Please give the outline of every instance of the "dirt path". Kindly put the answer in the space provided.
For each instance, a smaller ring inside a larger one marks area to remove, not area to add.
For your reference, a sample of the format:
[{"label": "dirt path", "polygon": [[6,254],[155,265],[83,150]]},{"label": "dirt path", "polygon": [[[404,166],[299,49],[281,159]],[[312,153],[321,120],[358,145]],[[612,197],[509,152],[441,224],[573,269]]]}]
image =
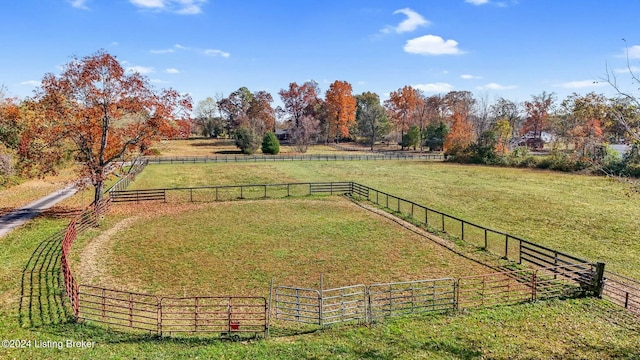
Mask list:
[{"label": "dirt path", "polygon": [[115,234],[120,231],[126,229],[138,220],[138,217],[131,217],[123,220],[111,227],[89,242],[82,252],[78,269],[78,274],[83,284],[94,284],[99,283],[105,287],[109,281],[110,276],[105,271],[108,267],[104,265],[111,257],[113,244],[116,239]]}]

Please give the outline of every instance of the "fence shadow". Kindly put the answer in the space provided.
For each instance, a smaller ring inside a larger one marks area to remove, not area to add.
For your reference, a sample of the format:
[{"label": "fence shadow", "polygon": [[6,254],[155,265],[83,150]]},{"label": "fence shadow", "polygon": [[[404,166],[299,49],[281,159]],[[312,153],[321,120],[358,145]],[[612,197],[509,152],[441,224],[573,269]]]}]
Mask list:
[{"label": "fence shadow", "polygon": [[56,233],[39,244],[30,257],[23,270],[21,280],[21,293],[19,305],[19,325],[25,327],[36,327],[66,323],[73,320],[73,314],[68,305],[68,299],[64,290],[64,281],[61,270],[62,250],[62,233]]}]

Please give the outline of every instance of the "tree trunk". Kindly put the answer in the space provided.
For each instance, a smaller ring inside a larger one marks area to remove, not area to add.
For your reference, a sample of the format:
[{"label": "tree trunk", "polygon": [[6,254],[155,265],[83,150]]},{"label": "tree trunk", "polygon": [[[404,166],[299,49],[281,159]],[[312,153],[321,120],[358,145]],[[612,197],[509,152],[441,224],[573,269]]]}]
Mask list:
[{"label": "tree trunk", "polygon": [[102,199],[103,196],[104,182],[103,180],[99,180],[94,186],[95,191],[94,196],[94,203],[95,205],[99,204]]}]

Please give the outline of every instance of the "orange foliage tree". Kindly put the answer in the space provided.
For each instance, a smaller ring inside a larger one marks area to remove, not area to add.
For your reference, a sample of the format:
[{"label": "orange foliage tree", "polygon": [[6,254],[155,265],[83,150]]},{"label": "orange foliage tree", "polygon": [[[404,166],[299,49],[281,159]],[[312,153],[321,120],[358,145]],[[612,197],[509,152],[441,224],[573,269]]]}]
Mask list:
[{"label": "orange foliage tree", "polygon": [[75,58],[65,66],[61,75],[46,74],[31,106],[34,111],[34,115],[48,125],[46,130],[40,135],[40,141],[45,141],[50,149],[65,145],[73,149],[76,158],[82,165],[81,175],[89,179],[94,187],[96,203],[101,200],[105,181],[110,169],[129,159],[131,155],[141,154],[156,140],[164,136],[176,135],[176,121],[189,119],[189,112],[191,108],[191,98],[172,89],[168,89],[157,92],[151,86],[148,79],[137,73],[128,74],[115,57],[103,51],[99,51],[93,55],[79,59]]},{"label": "orange foliage tree", "polygon": [[341,137],[349,137],[349,128],[355,123],[357,106],[355,97],[352,94],[352,85],[346,81],[341,81],[335,80],[326,92],[326,99],[325,103],[327,108],[329,127],[329,132],[328,136],[333,137],[336,143]]},{"label": "orange foliage tree", "polygon": [[390,98],[385,101],[385,105],[392,121],[396,126],[396,130],[399,126],[401,133],[401,140],[404,136],[404,131],[408,129],[409,125],[409,117],[414,111],[418,103],[419,97],[417,90],[412,87],[407,85],[402,88],[390,93]]},{"label": "orange foliage tree", "polygon": [[525,101],[524,104],[525,110],[527,115],[521,129],[521,135],[532,134],[532,147],[537,148],[542,147],[541,133],[548,127],[549,112],[554,100],[554,93],[549,94],[544,92],[541,94],[536,96],[532,96],[532,101]]},{"label": "orange foliage tree", "polygon": [[444,143],[444,150],[449,153],[454,153],[469,146],[473,140],[473,124],[469,121],[469,117],[472,108],[476,101],[473,97],[472,93],[468,91],[451,91],[444,96],[443,100],[447,107],[450,117],[450,128]]}]

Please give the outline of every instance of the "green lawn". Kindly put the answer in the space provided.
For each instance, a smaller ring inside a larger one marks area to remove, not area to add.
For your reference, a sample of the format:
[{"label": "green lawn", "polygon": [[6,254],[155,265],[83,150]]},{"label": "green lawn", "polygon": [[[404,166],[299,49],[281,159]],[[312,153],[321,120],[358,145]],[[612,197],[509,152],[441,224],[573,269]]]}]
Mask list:
[{"label": "green lawn", "polygon": [[[118,288],[166,296],[177,295],[226,294],[269,297],[269,280],[274,278],[275,284],[319,289],[320,274],[324,276],[325,289],[351,285],[468,276],[494,272],[490,268],[461,257],[428,239],[405,229],[390,220],[365,210],[340,197],[277,200],[264,200],[202,204],[178,207],[173,204],[157,204],[151,214],[139,219],[128,227],[112,235],[115,241],[100,251],[104,254],[101,262],[106,276],[90,278],[93,285],[115,284]],[[86,277],[79,271],[82,283],[87,283]],[[133,207],[132,213],[140,212],[138,207]],[[77,245],[76,254],[83,247]]]},{"label": "green lawn", "polygon": [[[292,337],[276,335],[267,340],[240,342],[200,339],[158,339],[146,336],[113,332],[91,326],[60,322],[34,328],[20,326],[18,309],[22,271],[31,253],[46,236],[64,227],[68,220],[39,218],[0,240],[0,335],[1,339],[33,340],[30,348],[0,350],[0,358],[15,359],[178,359],[182,358],[275,359],[420,359],[637,359],[640,352],[640,322],[626,311],[603,300],[581,299],[542,302],[467,311],[463,313],[389,319],[369,327],[338,326],[327,331]],[[257,164],[149,166],[134,183],[136,187],[215,185],[260,182],[353,180],[494,228],[506,231],[593,260],[603,260],[616,271],[638,277],[638,246],[633,241],[639,234],[636,218],[639,213],[637,195],[627,196],[623,185],[600,178],[534,171],[416,162],[303,162]],[[243,207],[242,202],[213,204],[143,205],[137,207],[116,207],[103,226],[105,231],[136,210],[137,216],[155,209],[159,214],[147,217],[145,221],[173,220],[177,216],[200,217],[200,223],[206,223],[211,216],[234,218],[237,214],[250,218],[261,216],[260,208]],[[95,341],[93,349],[66,348],[60,349],[33,348],[35,341]],[[132,248],[132,240],[157,241],[168,236],[159,232],[152,236],[140,234],[114,247],[122,252]],[[339,216],[372,225],[368,215],[347,210]],[[333,226],[343,228],[351,235],[359,236],[363,230],[357,225],[342,225]],[[181,228],[180,234],[207,232],[207,227]],[[336,199],[295,199],[296,206]],[[88,239],[79,239],[73,258],[89,244]],[[144,261],[148,253],[126,253],[129,259]],[[334,216],[321,206],[314,210],[319,218]],[[277,236],[268,237],[252,234],[258,240],[273,244]],[[289,256],[285,250],[274,248],[270,257]],[[177,211],[193,207],[203,210],[202,215]],[[127,281],[133,283],[150,275],[148,270],[140,269],[141,277]],[[222,251],[201,243],[200,251]],[[295,206],[286,216],[295,224]],[[179,255],[184,259],[196,255],[185,251]],[[318,253],[307,261],[325,260]],[[272,200],[255,202],[266,205]],[[249,266],[253,259],[243,259]],[[132,268],[134,262],[122,264]],[[161,208],[171,209],[162,214]],[[337,258],[341,253],[330,254]]]},{"label": "green lawn", "polygon": [[285,163],[150,165],[138,178],[131,188],[171,187],[285,182],[328,181],[355,181],[490,228],[503,231],[589,260],[606,262],[607,269],[640,279],[640,227],[637,222],[640,211],[640,196],[627,193],[625,185],[602,177],[567,174],[547,171],[475,166],[416,161],[399,162],[391,161],[363,161],[331,162],[299,161]]}]

